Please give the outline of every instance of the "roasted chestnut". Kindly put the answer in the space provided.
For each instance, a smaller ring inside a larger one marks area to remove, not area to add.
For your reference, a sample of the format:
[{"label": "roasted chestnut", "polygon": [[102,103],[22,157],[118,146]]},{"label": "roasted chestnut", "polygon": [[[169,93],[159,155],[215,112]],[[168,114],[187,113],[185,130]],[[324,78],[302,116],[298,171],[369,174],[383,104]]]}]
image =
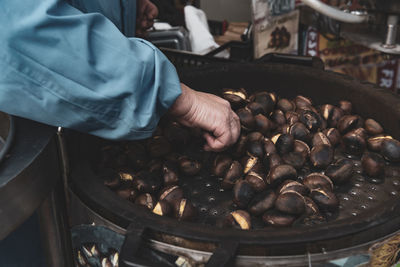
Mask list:
[{"label": "roasted chestnut", "polygon": [[254,117],[255,119],[255,121],[256,129],[262,133],[262,134],[266,135],[270,133],[274,127],[274,123],[265,116],[261,114],[259,114]]},{"label": "roasted chestnut", "polygon": [[269,139],[268,138],[264,138],[263,140],[265,155],[268,156],[277,152],[276,149],[274,142],[273,142]]},{"label": "roasted chestnut", "polygon": [[277,151],[280,155],[283,155],[292,151],[293,151],[294,145],[294,137],[289,134],[281,134],[277,140],[275,144]]},{"label": "roasted chestnut", "polygon": [[300,140],[295,140],[294,147],[293,151],[296,152],[301,153],[306,160],[309,157],[310,153],[310,149],[308,145],[304,142]]},{"label": "roasted chestnut", "polygon": [[128,186],[132,185],[133,183],[133,181],[134,173],[130,171],[121,171],[117,173],[119,174],[118,175],[120,180],[123,185]]},{"label": "roasted chestnut", "polygon": [[190,134],[189,130],[180,125],[178,122],[172,122],[165,126],[164,128],[164,135],[167,140],[176,147],[181,147],[182,145],[186,145],[189,142]]},{"label": "roasted chestnut", "polygon": [[304,196],[309,194],[309,189],[304,185],[296,181],[292,180],[287,180],[283,182],[278,189],[277,193],[282,193],[286,191],[294,191],[299,193]]},{"label": "roasted chestnut", "polygon": [[149,139],[147,145],[147,149],[151,157],[155,158],[156,157],[161,157],[167,155],[171,150],[171,146],[170,144],[164,136],[153,136],[153,137]]},{"label": "roasted chestnut", "polygon": [[262,142],[263,141],[255,141],[253,142],[249,142],[247,145],[247,151],[250,155],[255,157],[262,158],[264,155],[264,146]]},{"label": "roasted chestnut", "polygon": [[306,196],[304,196],[305,206],[305,213],[308,215],[316,215],[320,213],[319,210],[318,205],[310,198]]},{"label": "roasted chestnut", "polygon": [[244,155],[246,151],[247,145],[246,147],[247,141],[247,136],[242,134],[241,134],[238,141],[237,142],[234,149],[233,155],[238,158]]},{"label": "roasted chestnut", "polygon": [[294,137],[294,139],[304,141],[304,142],[308,142],[310,138],[310,132],[308,128],[302,123],[301,122],[297,122],[295,123],[289,127],[288,133]]},{"label": "roasted chestnut", "polygon": [[143,170],[139,172],[134,176],[134,183],[133,181],[134,186],[139,192],[146,193],[153,193],[157,191],[161,188],[162,184],[162,180],[161,180],[160,176],[155,175],[155,174],[148,171]]},{"label": "roasted chestnut", "polygon": [[148,162],[147,166],[147,170],[151,173],[157,176],[162,176],[163,169],[163,165],[164,165],[162,160],[160,159],[154,159],[149,162]]},{"label": "roasted chestnut", "polygon": [[278,125],[284,125],[286,122],[286,118],[284,112],[278,109],[279,110],[275,110],[271,115],[271,118],[273,121],[274,122]]},{"label": "roasted chestnut", "polygon": [[305,209],[305,204],[303,196],[299,193],[295,191],[289,190],[288,190],[279,194],[275,202],[275,208],[280,211],[289,214],[298,215],[303,213]]},{"label": "roasted chestnut", "polygon": [[165,161],[162,168],[163,172],[163,177],[164,185],[168,185],[177,184],[179,180],[179,175],[177,165],[170,161]]},{"label": "roasted chestnut", "polygon": [[277,196],[275,192],[271,190],[267,190],[269,191],[259,193],[252,199],[249,205],[248,210],[250,213],[257,216],[272,208],[274,206],[275,202]]},{"label": "roasted chestnut", "polygon": [[394,139],[390,136],[386,135],[380,135],[376,136],[373,137],[369,138],[368,137],[367,143],[368,149],[375,152],[380,152],[381,150],[382,142],[385,140]]},{"label": "roasted chestnut", "polygon": [[321,132],[318,132],[314,134],[312,140],[312,146],[314,147],[320,145],[326,145],[331,146],[330,140],[329,140],[325,134]]},{"label": "roasted chestnut", "polygon": [[296,107],[295,103],[285,98],[282,98],[277,102],[276,107],[276,108],[281,110],[286,113],[286,112],[290,111],[294,111]]},{"label": "roasted chestnut", "polygon": [[321,210],[335,211],[338,207],[339,205],[339,201],[336,196],[333,192],[325,189],[312,189],[310,193],[310,196],[312,199],[318,206]]},{"label": "roasted chestnut", "polygon": [[250,155],[243,157],[241,161],[244,167],[243,172],[245,174],[249,173],[250,171],[261,172],[263,167],[261,161],[260,163],[260,159],[251,155]]},{"label": "roasted chestnut", "polygon": [[381,176],[384,172],[385,162],[382,156],[376,153],[370,152],[366,152],[362,157],[361,161],[364,173],[372,177],[377,177]]},{"label": "roasted chestnut", "polygon": [[330,129],[325,129],[323,132],[329,140],[332,147],[336,147],[335,146],[340,143],[341,137],[340,132],[335,128],[328,128]]},{"label": "roasted chestnut", "polygon": [[276,96],[267,92],[263,91],[265,92],[258,92],[250,96],[250,101],[256,102],[262,104],[264,110],[264,114],[268,115],[269,114],[273,111],[276,103]]},{"label": "roasted chestnut", "polygon": [[260,132],[254,131],[256,132],[252,132],[247,135],[246,141],[247,143],[256,142],[262,141],[264,139],[264,135]]},{"label": "roasted chestnut", "polygon": [[152,211],[154,213],[160,216],[168,216],[171,212],[171,208],[170,204],[166,201],[164,200],[159,200]]},{"label": "roasted chestnut", "polygon": [[138,194],[136,190],[132,188],[121,188],[114,191],[118,194],[117,195],[124,199],[128,200],[132,202],[134,201]]},{"label": "roasted chestnut", "polygon": [[320,173],[311,173],[303,179],[303,184],[311,190],[314,189],[323,188],[332,191],[333,189],[333,183],[329,177]]},{"label": "roasted chestnut", "polygon": [[298,109],[303,109],[312,106],[312,102],[309,98],[299,95],[295,97],[294,101]]},{"label": "roasted chestnut", "polygon": [[275,167],[276,166],[282,165],[283,163],[283,161],[281,157],[276,153],[274,154],[269,155],[266,159],[268,160],[268,165],[269,163],[268,167],[265,168],[269,170]]},{"label": "roasted chestnut", "polygon": [[290,126],[299,121],[299,114],[293,111],[289,111],[285,113],[286,121],[289,126]]},{"label": "roasted chestnut", "polygon": [[265,224],[268,225],[280,227],[283,227],[292,225],[296,218],[296,216],[288,214],[283,213],[276,210],[270,210],[263,214],[262,219]]},{"label": "roasted chestnut", "polygon": [[179,186],[175,185],[170,185],[172,186],[168,186],[161,190],[159,198],[159,202],[163,200],[167,202],[172,206],[173,206],[183,198],[183,192],[181,188]]},{"label": "roasted chestnut", "polygon": [[190,201],[184,198],[179,201],[175,203],[174,210],[174,216],[180,221],[189,221],[193,219],[196,215],[197,211],[196,209]]},{"label": "roasted chestnut", "polygon": [[201,163],[196,160],[195,160],[184,156],[179,159],[179,164],[180,170],[183,174],[191,176],[195,175],[200,171],[202,166]]},{"label": "roasted chestnut", "polygon": [[233,188],[233,201],[239,206],[237,207],[243,208],[247,207],[250,201],[254,196],[255,195],[255,191],[249,182],[245,180],[237,181]]},{"label": "roasted chestnut", "polygon": [[236,111],[236,113],[240,120],[241,125],[244,130],[248,130],[249,131],[255,128],[255,119],[252,113],[249,109],[245,108],[242,108]]},{"label": "roasted chestnut", "polygon": [[357,129],[350,132],[349,132],[343,136],[342,141],[346,152],[353,155],[361,155],[364,151],[366,147],[366,143],[364,134],[360,131]]},{"label": "roasted chestnut", "polygon": [[224,222],[224,226],[228,226],[241,229],[243,230],[247,230],[251,229],[251,218],[249,214],[246,211],[242,210],[237,210],[232,212],[225,218]]},{"label": "roasted chestnut", "polygon": [[321,106],[319,110],[322,117],[327,121],[330,119],[332,113],[334,108],[336,108],[333,105],[329,104],[325,104]]},{"label": "roasted chestnut", "polygon": [[103,184],[109,188],[111,189],[115,189],[119,187],[121,183],[120,181],[120,177],[118,174],[111,170],[109,170],[104,173],[102,173],[100,177],[103,180]]},{"label": "roasted chestnut", "polygon": [[227,171],[223,180],[221,184],[222,188],[227,189],[229,189],[233,187],[233,186],[236,182],[238,180],[243,177],[243,168],[241,164],[237,161],[233,161]]},{"label": "roasted chestnut", "polygon": [[321,129],[323,125],[321,117],[317,113],[310,110],[303,110],[300,115],[299,119],[311,132],[315,132]]},{"label": "roasted chestnut", "polygon": [[366,119],[364,124],[365,126],[366,131],[371,135],[377,135],[382,134],[384,130],[380,124],[374,120],[370,118],[368,119]]},{"label": "roasted chestnut", "polygon": [[215,158],[213,166],[213,174],[218,177],[222,177],[224,176],[231,165],[232,163],[232,158],[229,156],[225,154],[218,154]]},{"label": "roasted chestnut", "polygon": [[327,145],[318,145],[313,147],[310,153],[310,160],[311,162],[313,167],[318,168],[326,168],[333,160],[334,156],[334,152],[331,146]]},{"label": "roasted chestnut", "polygon": [[337,129],[339,130],[341,134],[345,134],[353,130],[362,126],[360,117],[356,115],[344,115],[338,122]]},{"label": "roasted chestnut", "polygon": [[400,142],[394,139],[387,139],[383,141],[381,147],[381,153],[385,158],[386,159],[391,162],[399,162],[400,160]]},{"label": "roasted chestnut", "polygon": [[352,106],[351,102],[343,100],[339,102],[339,107],[343,110],[345,114],[351,114],[352,112]]},{"label": "roasted chestnut", "polygon": [[146,194],[142,194],[137,197],[134,203],[140,205],[144,206],[150,210],[153,210],[156,204],[156,201],[152,195],[148,193],[144,193]]},{"label": "roasted chestnut", "polygon": [[267,186],[265,180],[264,181],[264,176],[263,174],[251,171],[246,175],[245,179],[253,188],[256,192],[259,192],[265,190]]},{"label": "roasted chestnut", "polygon": [[329,121],[328,119],[328,123],[329,127],[337,127],[339,121],[344,115],[344,111],[342,109],[335,107],[334,108],[332,112]]},{"label": "roasted chestnut", "polygon": [[258,115],[259,113],[260,115],[264,114],[264,108],[262,104],[257,102],[249,102],[251,103],[247,104],[246,108],[250,110],[254,116]]},{"label": "roasted chestnut", "polygon": [[351,160],[345,159],[341,159],[336,162],[335,163],[328,166],[325,172],[325,175],[329,177],[335,185],[336,184],[341,184],[346,182],[349,181],[353,174],[353,163]]},{"label": "roasted chestnut", "polygon": [[285,154],[281,157],[284,163],[290,165],[291,165],[296,169],[301,169],[305,163],[306,159],[306,158],[302,153],[298,152],[290,152],[286,154]]},{"label": "roasted chestnut", "polygon": [[230,102],[232,108],[235,109],[242,107],[246,104],[247,100],[247,92],[242,88],[238,89],[224,89],[222,94],[223,98]]},{"label": "roasted chestnut", "polygon": [[295,168],[289,165],[282,164],[284,165],[273,166],[275,167],[271,168],[269,173],[267,177],[267,182],[272,185],[275,186],[281,183],[286,180],[295,180],[297,177],[297,172]]}]

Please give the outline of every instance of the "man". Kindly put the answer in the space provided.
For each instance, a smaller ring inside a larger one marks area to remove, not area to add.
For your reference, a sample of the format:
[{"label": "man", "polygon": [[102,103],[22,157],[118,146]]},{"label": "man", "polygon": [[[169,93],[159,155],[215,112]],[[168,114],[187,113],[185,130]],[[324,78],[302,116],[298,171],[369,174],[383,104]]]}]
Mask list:
[{"label": "man", "polygon": [[204,136],[207,142],[205,149],[219,151],[234,143],[240,134],[239,120],[226,101],[216,96],[195,91],[180,83],[174,68],[161,52],[152,45],[142,39],[125,37],[136,34],[143,35],[146,29],[151,26],[157,13],[156,7],[147,0],[134,1],[130,0],[70,0],[70,4],[61,0],[3,0],[0,6],[0,110],[16,115],[52,125],[74,129],[110,139],[140,139],[150,137],[161,116],[168,112],[184,125],[191,127],[201,127],[205,132]]}]

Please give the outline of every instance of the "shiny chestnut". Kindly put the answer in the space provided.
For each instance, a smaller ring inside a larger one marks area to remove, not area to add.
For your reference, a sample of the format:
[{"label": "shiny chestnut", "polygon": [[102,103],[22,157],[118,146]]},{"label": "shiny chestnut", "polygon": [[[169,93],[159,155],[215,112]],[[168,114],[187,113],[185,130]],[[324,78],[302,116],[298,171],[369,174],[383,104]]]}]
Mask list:
[{"label": "shiny chestnut", "polygon": [[137,198],[136,198],[134,203],[145,207],[149,209],[149,210],[153,210],[156,204],[156,200],[155,199],[151,194],[147,193],[139,195]]},{"label": "shiny chestnut", "polygon": [[250,131],[254,129],[256,124],[255,125],[255,120],[254,116],[250,110],[246,108],[243,108],[236,111],[236,113],[240,120],[241,125],[244,130]]},{"label": "shiny chestnut", "polygon": [[313,147],[310,153],[310,160],[312,164],[313,167],[318,168],[325,168],[333,161],[334,153],[333,149],[330,145],[326,145],[322,144],[324,145],[318,145]]},{"label": "shiny chestnut", "polygon": [[328,166],[326,170],[325,171],[325,175],[329,177],[335,185],[336,184],[341,184],[345,183],[350,180],[353,174],[353,163],[351,160],[345,159],[341,159]]},{"label": "shiny chestnut", "polygon": [[236,89],[230,89],[226,88],[228,89],[223,89],[222,97],[228,101],[231,105],[232,108],[235,109],[242,107],[247,103],[247,100],[248,96],[246,91],[244,88]]},{"label": "shiny chestnut", "polygon": [[289,134],[281,134],[278,138],[275,144],[277,151],[280,155],[283,155],[292,151],[293,151],[294,145],[294,137]]},{"label": "shiny chestnut", "polygon": [[385,135],[380,135],[372,137],[371,137],[367,139],[367,145],[368,149],[374,152],[380,152],[381,150],[382,144],[384,140],[388,140],[393,139],[391,136]]},{"label": "shiny chestnut", "polygon": [[368,153],[364,153],[361,159],[361,160],[363,171],[366,175],[373,177],[378,177],[384,174],[385,161],[382,156],[376,153],[370,152],[366,152]]},{"label": "shiny chestnut", "polygon": [[327,176],[323,174],[319,173],[311,173],[303,179],[303,184],[311,190],[314,189],[323,188],[332,191],[334,187],[333,184],[332,180]]},{"label": "shiny chestnut", "polygon": [[183,191],[179,186],[175,185],[170,185],[172,186],[168,186],[161,190],[159,196],[159,201],[163,200],[170,204],[172,206],[173,206],[183,198]]},{"label": "shiny chestnut", "polygon": [[304,185],[296,181],[292,180],[286,180],[280,185],[277,191],[278,193],[282,193],[286,191],[294,191],[299,193],[304,196],[309,194],[309,189]]},{"label": "shiny chestnut", "polygon": [[240,180],[234,185],[233,190],[233,201],[239,206],[237,207],[243,208],[247,207],[250,201],[254,196],[256,192],[248,181],[244,180]]},{"label": "shiny chestnut", "polygon": [[292,225],[295,220],[296,220],[296,216],[288,214],[286,214],[276,210],[270,210],[263,214],[262,218],[263,222],[267,225],[279,227],[286,227]]},{"label": "shiny chestnut", "polygon": [[244,230],[247,230],[251,229],[251,218],[247,211],[241,210],[237,210],[230,213],[229,214],[225,219],[223,223],[223,226],[228,227],[232,227]]},{"label": "shiny chestnut", "polygon": [[336,211],[339,205],[339,201],[336,196],[333,192],[325,189],[312,189],[310,193],[310,196],[312,199],[318,206],[321,210]]},{"label": "shiny chestnut", "polygon": [[181,156],[179,160],[179,166],[180,170],[184,175],[188,175],[191,176],[195,175],[201,170],[202,166],[202,164],[196,160],[189,158],[185,156]]},{"label": "shiny chestnut", "polygon": [[251,171],[246,175],[245,179],[253,188],[256,192],[260,192],[266,189],[267,185],[265,181],[264,174]]},{"label": "shiny chestnut", "polygon": [[303,213],[305,209],[305,205],[304,198],[301,194],[295,191],[289,190],[288,190],[279,194],[275,202],[275,208],[280,211],[284,213],[296,215],[302,214]]},{"label": "shiny chestnut", "polygon": [[340,143],[341,139],[341,135],[339,131],[335,128],[330,128],[323,130],[323,132],[327,138],[328,138],[332,147],[334,147]]},{"label": "shiny chestnut", "polygon": [[232,188],[235,183],[243,176],[243,168],[241,164],[237,161],[233,161],[227,171],[221,184],[222,188],[227,189],[228,189]]},{"label": "shiny chestnut", "polygon": [[384,131],[381,125],[376,121],[370,118],[368,119],[366,119],[364,123],[364,127],[368,133],[369,134],[375,136],[373,135],[378,135],[383,133]]},{"label": "shiny chestnut", "polygon": [[188,221],[193,220],[197,213],[197,211],[196,209],[191,202],[191,201],[184,198],[177,202],[176,202],[173,210],[174,212],[174,217],[180,221]]},{"label": "shiny chestnut", "polygon": [[233,161],[231,157],[225,154],[218,154],[215,158],[213,164],[213,174],[218,177],[222,177],[224,176],[231,165]]},{"label": "shiny chestnut", "polygon": [[400,143],[398,140],[392,139],[387,139],[383,141],[381,145],[381,153],[384,158],[391,162],[399,162],[400,160]]},{"label": "shiny chestnut", "polygon": [[287,180],[295,180],[297,177],[297,172],[295,168],[289,165],[287,165],[283,164],[283,165],[274,166],[270,171],[267,177],[267,183],[275,186],[278,185],[284,181]]},{"label": "shiny chestnut", "polygon": [[271,190],[270,190],[263,192],[259,193],[251,200],[249,205],[248,207],[248,211],[253,215],[259,216],[268,210],[274,207],[275,201],[277,197],[276,193]]},{"label": "shiny chestnut", "polygon": [[302,168],[306,161],[306,158],[302,153],[298,152],[290,152],[286,154],[285,154],[281,157],[284,164],[287,164],[292,166],[297,170]]},{"label": "shiny chestnut", "polygon": [[295,123],[289,127],[288,133],[294,137],[294,139],[299,140],[306,142],[308,142],[310,139],[310,131],[304,124],[300,122],[297,122]]},{"label": "shiny chestnut", "polygon": [[355,129],[355,130],[349,132],[343,136],[342,141],[343,144],[346,152],[353,155],[361,155],[364,151],[366,147],[366,144],[365,135],[362,130]]}]

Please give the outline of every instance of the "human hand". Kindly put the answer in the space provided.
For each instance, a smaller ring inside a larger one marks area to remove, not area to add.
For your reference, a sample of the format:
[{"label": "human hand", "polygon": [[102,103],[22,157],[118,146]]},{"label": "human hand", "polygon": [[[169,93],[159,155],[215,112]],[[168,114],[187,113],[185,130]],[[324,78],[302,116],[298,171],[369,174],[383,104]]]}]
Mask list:
[{"label": "human hand", "polygon": [[151,2],[148,0],[138,0],[137,5],[136,29],[136,36],[140,37],[144,37],[146,32],[149,28],[153,26],[154,22],[154,20],[158,15],[158,10],[156,6]]},{"label": "human hand", "polygon": [[203,135],[207,142],[204,148],[207,151],[221,151],[225,149],[236,142],[240,134],[240,122],[238,117],[231,109],[229,102],[215,95],[196,91],[191,89],[185,85],[181,83],[182,92],[181,96],[177,99],[169,111],[170,115],[174,116],[182,124],[189,127],[198,127],[206,131]]}]

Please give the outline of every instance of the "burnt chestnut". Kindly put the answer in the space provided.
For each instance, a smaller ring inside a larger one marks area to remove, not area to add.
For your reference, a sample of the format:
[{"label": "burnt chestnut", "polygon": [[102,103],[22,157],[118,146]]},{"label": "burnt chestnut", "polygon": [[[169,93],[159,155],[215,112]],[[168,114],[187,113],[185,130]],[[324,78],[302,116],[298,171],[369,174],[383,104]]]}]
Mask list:
[{"label": "burnt chestnut", "polygon": [[163,200],[159,200],[152,211],[153,213],[158,215],[161,216],[167,216],[171,213],[172,209],[170,205],[167,201]]},{"label": "burnt chestnut", "polygon": [[380,152],[381,150],[382,142],[385,140],[394,139],[390,136],[386,135],[379,135],[367,139],[367,145],[369,150],[376,152]]},{"label": "burnt chestnut", "polygon": [[280,211],[284,213],[296,215],[302,214],[304,212],[305,208],[305,204],[304,199],[302,195],[295,191],[289,190],[287,190],[278,195],[278,196],[275,202],[275,208]]},{"label": "burnt chestnut", "polygon": [[269,114],[274,110],[276,102],[276,96],[267,92],[263,91],[265,92],[258,92],[250,96],[250,101],[259,103],[263,106],[264,114],[268,115]]},{"label": "burnt chestnut", "polygon": [[332,146],[330,142],[330,141],[325,134],[321,132],[318,132],[314,134],[312,140],[312,146],[314,147],[320,145],[325,145]]},{"label": "burnt chestnut", "polygon": [[159,201],[161,201],[163,200],[170,204],[172,206],[173,206],[183,198],[183,192],[181,188],[179,186],[175,185],[170,185],[172,186],[168,186],[161,190],[161,191],[159,195]]},{"label": "burnt chestnut", "polygon": [[229,156],[225,154],[218,154],[215,158],[213,165],[213,174],[218,177],[222,177],[224,176],[231,165],[232,163],[232,158]]},{"label": "burnt chestnut", "polygon": [[286,180],[280,185],[277,192],[280,193],[282,193],[286,191],[294,191],[299,193],[304,196],[309,194],[309,189],[304,185],[296,181],[292,180]]},{"label": "burnt chestnut", "polygon": [[235,109],[242,107],[247,103],[247,97],[248,99],[247,92],[242,88],[238,89],[223,89],[222,97],[230,103],[232,108]]},{"label": "burnt chestnut", "polygon": [[271,115],[271,117],[272,121],[276,123],[278,125],[282,125],[286,124],[286,118],[284,112],[280,110],[275,110]]},{"label": "burnt chestnut", "polygon": [[346,152],[353,155],[361,155],[364,151],[366,147],[366,142],[365,137],[362,133],[362,132],[357,129],[350,132],[349,132],[343,136],[342,141]]},{"label": "burnt chestnut", "polygon": [[179,180],[179,177],[178,168],[176,164],[170,161],[165,161],[162,168],[164,185],[170,185],[177,184]]},{"label": "burnt chestnut", "polygon": [[302,153],[298,152],[290,152],[286,154],[285,154],[281,157],[284,163],[290,165],[291,165],[297,170],[302,168],[305,163],[306,159]]},{"label": "burnt chestnut", "polygon": [[264,135],[260,132],[254,131],[256,132],[252,132],[247,135],[246,141],[247,143],[256,142],[262,141],[264,139]]},{"label": "burnt chestnut", "polygon": [[275,192],[271,190],[267,190],[269,191],[259,193],[252,199],[249,205],[248,210],[252,215],[258,216],[262,214],[266,211],[270,209],[274,206],[277,196]]},{"label": "burnt chestnut", "polygon": [[293,125],[294,124],[299,121],[299,114],[293,111],[289,111],[285,113],[286,121],[289,126]]},{"label": "burnt chestnut", "polygon": [[343,100],[339,102],[339,108],[341,108],[344,112],[346,114],[351,114],[352,112],[352,106],[351,102]]},{"label": "burnt chestnut", "polygon": [[185,156],[182,156],[179,160],[179,166],[180,170],[184,175],[188,175],[191,176],[195,175],[200,171],[202,166],[201,163],[196,160],[189,158]]},{"label": "burnt chestnut", "polygon": [[237,204],[239,208],[246,208],[250,201],[254,196],[255,194],[255,191],[249,182],[245,180],[237,181],[233,188],[233,202]]},{"label": "burnt chestnut", "polygon": [[236,182],[238,180],[243,176],[243,168],[241,164],[237,161],[233,161],[230,166],[225,175],[224,179],[221,184],[222,188],[227,189],[229,189],[233,187],[233,186]]},{"label": "burnt chestnut", "polygon": [[304,142],[300,140],[295,140],[294,147],[293,151],[296,152],[301,153],[306,160],[309,157],[310,153],[310,149],[308,145]]},{"label": "burnt chestnut", "polygon": [[283,164],[283,160],[282,159],[279,155],[279,154],[276,153],[274,154],[269,155],[266,159],[268,160],[268,164],[269,164],[267,169],[269,169],[269,170],[275,167],[276,166],[282,165]]},{"label": "burnt chestnut", "polygon": [[334,152],[331,146],[327,145],[318,145],[313,147],[310,153],[310,160],[311,162],[313,167],[318,168],[326,168],[333,160],[334,156]]},{"label": "burnt chestnut", "polygon": [[246,105],[246,108],[250,110],[254,116],[259,115],[260,113],[260,115],[264,114],[264,109],[263,105],[257,102],[250,102],[250,103]]},{"label": "burnt chestnut", "polygon": [[262,133],[262,134],[266,135],[270,133],[274,127],[274,123],[265,116],[261,114],[259,114],[254,117],[255,119],[255,121],[256,129]]},{"label": "burnt chestnut", "polygon": [[294,101],[298,109],[303,109],[312,106],[312,102],[309,98],[299,95],[295,97]]},{"label": "burnt chestnut", "polygon": [[255,157],[262,158],[264,155],[264,147],[262,141],[255,141],[253,142],[249,142],[247,145],[247,151],[250,155]]},{"label": "burnt chestnut", "polygon": [[160,189],[162,185],[162,181],[160,176],[156,175],[155,174],[144,170],[139,172],[134,176],[134,180],[133,184],[136,189],[140,192],[145,193],[152,193],[156,192]]},{"label": "burnt chestnut", "polygon": [[364,124],[365,128],[368,133],[368,134],[373,135],[377,135],[382,134],[384,130],[380,124],[374,120],[370,118],[368,119],[366,119]]},{"label": "burnt chestnut", "polygon": [[223,225],[227,227],[232,227],[244,230],[248,230],[251,229],[251,218],[249,214],[246,211],[242,210],[238,210],[231,212],[225,219]]},{"label": "burnt chestnut", "polygon": [[281,110],[286,113],[286,112],[290,111],[294,111],[296,107],[295,103],[285,98],[282,98],[277,102],[276,107],[276,108]]},{"label": "burnt chestnut", "polygon": [[306,215],[318,215],[320,212],[317,204],[310,198],[306,196],[304,196],[305,206],[305,211]]},{"label": "burnt chestnut", "polygon": [[263,222],[267,225],[281,227],[286,227],[292,225],[296,218],[296,216],[288,214],[283,213],[276,210],[270,210],[263,214],[262,218]]},{"label": "burnt chestnut", "polygon": [[149,160],[145,147],[141,144],[136,142],[131,142],[127,145],[126,150],[127,148],[126,154],[129,160],[129,165],[135,170],[139,170],[145,167],[147,163]]},{"label": "burnt chestnut", "polygon": [[295,180],[297,177],[297,172],[295,168],[289,165],[287,165],[283,164],[283,165],[274,166],[270,171],[267,177],[267,182],[272,185],[275,186],[281,183],[286,180]]},{"label": "burnt chestnut", "polygon": [[306,142],[308,142],[310,138],[310,131],[304,124],[300,122],[297,122],[295,123],[289,127],[288,133],[294,137],[294,139],[299,140]]},{"label": "burnt chestnut", "polygon": [[246,108],[242,108],[236,111],[236,113],[240,120],[241,125],[243,129],[249,131],[255,128],[255,120],[254,116],[250,110]]},{"label": "burnt chestnut", "polygon": [[147,149],[151,157],[155,158],[159,157],[162,157],[170,153],[171,149],[171,145],[164,136],[154,136],[148,140],[147,145]]},{"label": "burnt chestnut", "polygon": [[336,162],[328,166],[326,170],[325,171],[325,175],[329,177],[335,185],[336,184],[342,184],[348,181],[349,181],[353,174],[353,163],[351,160],[345,159],[341,159]]},{"label": "burnt chestnut", "polygon": [[332,191],[333,189],[333,183],[331,179],[327,176],[320,173],[312,173],[310,174],[304,178],[303,183],[303,184],[311,190],[313,189],[324,188],[324,189]]},{"label": "burnt chestnut", "polygon": [[197,213],[197,211],[196,209],[191,202],[191,201],[184,198],[177,202],[176,202],[173,211],[174,209],[174,217],[178,219],[180,221],[188,221],[193,220]]},{"label": "burnt chestnut", "polygon": [[280,155],[283,155],[292,151],[293,151],[294,145],[294,139],[292,135],[288,134],[281,134],[277,140],[275,144],[277,151]]},{"label": "burnt chestnut", "polygon": [[176,147],[177,146],[185,145],[189,142],[190,134],[188,129],[183,127],[177,122],[172,122],[165,126],[164,128],[164,135],[168,141]]},{"label": "burnt chestnut", "polygon": [[300,114],[299,120],[312,132],[315,132],[321,129],[323,125],[322,120],[318,113],[314,112],[310,110],[303,110]]},{"label": "burnt chestnut", "polygon": [[245,179],[253,188],[256,192],[259,192],[265,190],[267,186],[263,174],[251,171],[246,175]]},{"label": "burnt chestnut", "polygon": [[318,206],[321,210],[333,211],[337,210],[337,209],[339,205],[339,201],[336,196],[333,192],[325,189],[312,189],[310,193],[310,196],[312,199]]},{"label": "burnt chestnut", "polygon": [[241,134],[238,141],[237,142],[234,148],[234,150],[233,155],[238,158],[242,157],[245,153],[246,152],[247,136],[242,134]]},{"label": "burnt chestnut", "polygon": [[376,153],[370,152],[365,152],[361,160],[363,171],[366,175],[373,177],[377,177],[381,176],[384,172],[385,162],[382,156]]},{"label": "burnt chestnut", "polygon": [[332,147],[334,147],[339,144],[341,140],[341,136],[339,131],[335,128],[331,128],[323,130],[323,132],[325,135],[329,140]]},{"label": "burnt chestnut", "polygon": [[137,198],[136,198],[134,203],[140,205],[144,206],[150,210],[153,210],[156,204],[156,200],[155,199],[151,194],[147,193],[139,195]]},{"label": "burnt chestnut", "polygon": [[115,191],[116,192],[118,196],[122,198],[130,201],[133,202],[136,198],[138,194],[136,190],[132,188],[128,188],[122,187],[124,188],[120,188]]},{"label": "burnt chestnut", "polygon": [[360,117],[356,115],[345,115],[338,121],[337,128],[340,132],[341,134],[345,134],[353,130],[362,126]]},{"label": "burnt chestnut", "polygon": [[276,149],[274,142],[273,142],[269,139],[264,137],[263,142],[264,147],[265,155],[268,156],[277,152]]},{"label": "burnt chestnut", "polygon": [[381,147],[381,153],[384,158],[391,162],[399,162],[400,160],[400,143],[398,140],[392,139],[387,139],[383,141]]}]

